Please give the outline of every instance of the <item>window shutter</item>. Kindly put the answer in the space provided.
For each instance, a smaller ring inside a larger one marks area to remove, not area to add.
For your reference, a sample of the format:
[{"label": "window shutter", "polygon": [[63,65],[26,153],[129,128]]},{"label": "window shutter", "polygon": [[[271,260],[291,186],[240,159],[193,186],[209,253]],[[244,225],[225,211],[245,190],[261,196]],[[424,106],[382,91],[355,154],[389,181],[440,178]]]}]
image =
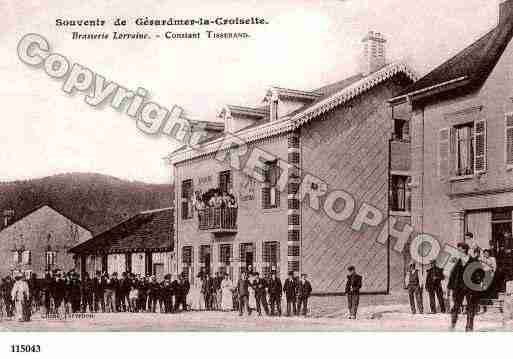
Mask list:
[{"label": "window shutter", "polygon": [[485,172],[487,167],[486,154],[487,150],[486,135],[486,120],[479,120],[474,123],[474,173],[481,173]]},{"label": "window shutter", "polygon": [[443,128],[439,130],[439,136],[438,159],[438,175],[440,180],[446,179],[449,174],[449,164],[450,142],[450,128]]},{"label": "window shutter", "polygon": [[513,166],[513,113],[512,113],[505,115],[505,141],[506,155],[505,157],[506,161],[506,165],[511,166]]}]

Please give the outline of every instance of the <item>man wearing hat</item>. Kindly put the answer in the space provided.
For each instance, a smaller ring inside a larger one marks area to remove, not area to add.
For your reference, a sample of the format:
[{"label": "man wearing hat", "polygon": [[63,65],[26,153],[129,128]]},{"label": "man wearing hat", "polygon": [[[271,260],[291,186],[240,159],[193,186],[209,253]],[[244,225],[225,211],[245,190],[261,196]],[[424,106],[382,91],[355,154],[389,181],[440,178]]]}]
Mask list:
[{"label": "man wearing hat", "polygon": [[356,319],[357,312],[359,303],[360,290],[362,286],[362,276],[356,273],[355,266],[351,265],[347,268],[348,272],[347,279],[345,290],[347,296],[349,313],[349,319]]},{"label": "man wearing hat", "polygon": [[441,282],[444,280],[443,270],[436,265],[436,260],[432,260],[429,267],[426,272],[425,289],[428,291],[431,314],[436,314],[436,306],[435,295],[438,300],[441,312],[445,314],[445,304],[443,295],[442,284]]},{"label": "man wearing hat", "polygon": [[18,272],[15,272],[15,282],[11,292],[11,300],[15,303],[16,317],[19,322],[27,320],[26,312],[30,295],[28,283],[24,279],[22,273]]},{"label": "man wearing hat", "polygon": [[288,277],[285,281],[283,287],[283,291],[285,294],[287,305],[287,316],[289,316],[293,313],[297,313],[296,302],[297,290],[296,281],[294,277],[294,271],[288,271]]},{"label": "man wearing hat", "polygon": [[464,242],[457,243],[457,248],[460,254],[460,257],[451,272],[448,285],[449,295],[452,294],[454,304],[452,309],[451,318],[451,329],[454,329],[464,300],[466,300],[467,306],[467,314],[466,331],[473,331],[474,317],[478,306],[480,295],[481,282],[483,278],[484,271],[482,266],[476,258],[469,257],[468,253],[470,248],[468,244]]},{"label": "man wearing hat", "polygon": [[422,271],[416,268],[416,264],[413,260],[409,265],[409,269],[405,277],[405,286],[408,291],[410,306],[412,314],[417,314],[417,309],[420,314],[423,314],[423,295],[422,290],[424,286],[424,277]]},{"label": "man wearing hat", "polygon": [[[277,276],[276,271],[272,271],[270,280],[269,278],[268,288],[270,303],[270,312],[272,317],[277,313],[280,317],[282,313],[281,310],[282,284],[280,278]],[[277,309],[277,311],[274,310]]]},{"label": "man wearing hat", "polygon": [[312,291],[312,287],[310,283],[307,279],[307,274],[303,273],[300,280],[298,284],[298,307],[297,309],[298,315],[301,314],[306,317],[308,310],[308,299]]}]

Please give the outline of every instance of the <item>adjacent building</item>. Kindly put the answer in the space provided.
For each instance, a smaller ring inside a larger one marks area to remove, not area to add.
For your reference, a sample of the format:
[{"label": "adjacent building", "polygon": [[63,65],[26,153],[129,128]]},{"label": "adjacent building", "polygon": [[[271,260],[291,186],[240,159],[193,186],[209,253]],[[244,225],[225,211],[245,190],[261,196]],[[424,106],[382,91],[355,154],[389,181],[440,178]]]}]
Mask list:
[{"label": "adjacent building", "polygon": [[166,208],[142,212],[107,230],[69,250],[77,257],[77,269],[82,275],[86,272],[93,276],[96,271],[106,272],[110,274],[128,272],[145,275],[156,275],[159,280],[169,273],[174,273],[172,263],[174,257],[173,252],[173,230],[174,212],[172,208]]},{"label": "adjacent building", "polygon": [[[264,275],[274,269],[283,278],[291,271],[308,273],[316,293],[334,294],[343,292],[348,265],[355,265],[365,278],[363,292],[386,293],[401,286],[405,262],[400,254],[392,253],[387,246],[376,241],[382,226],[357,232],[352,229],[350,221],[333,221],[323,212],[312,209],[308,197],[302,198],[300,183],[304,185],[306,176],[321,178],[333,190],[339,189],[351,193],[358,206],[366,202],[388,214],[392,202],[394,214],[405,223],[410,221],[409,198],[406,189],[410,166],[408,128],[394,128],[387,100],[413,85],[416,75],[405,63],[386,61],[386,40],[380,33],[370,32],[363,40],[361,71],[353,76],[317,89],[307,91],[273,86],[266,93],[262,104],[254,107],[226,105],[218,116],[224,124],[225,133],[202,143],[200,151],[182,148],[170,154],[175,192],[175,225],[176,271],[188,273],[192,282],[199,271],[226,272],[235,280],[250,267]],[[261,155],[258,179],[243,170],[250,154],[256,151]],[[215,191],[235,199],[235,204],[218,208],[207,206]],[[322,184],[309,179],[307,192],[313,194],[321,190]],[[281,160],[291,165],[286,174],[281,170]],[[234,147],[240,149],[238,158],[230,158]],[[397,176],[391,184],[390,177],[392,171]],[[233,138],[240,142],[234,145]],[[281,186],[283,179],[287,186]]]},{"label": "adjacent building", "polygon": [[0,231],[0,275],[3,276],[14,271],[21,271],[27,274],[34,273],[40,276],[46,271],[55,269],[70,270],[75,266],[74,256],[67,251],[73,247],[91,238],[92,234],[88,229],[48,205],[42,205],[16,221],[12,221],[14,214],[12,210],[5,210],[2,222],[3,227]]},{"label": "adjacent building", "polygon": [[471,232],[474,239],[481,248],[491,248],[497,259],[499,272],[503,280],[513,279],[513,243],[511,239],[513,202],[513,41],[513,0],[501,2],[499,9],[499,17],[497,25],[472,44],[419,80],[401,95],[391,100],[396,128],[405,127],[411,129],[410,184],[412,208],[412,221],[415,231],[433,234],[446,243],[454,243],[465,240],[465,232]]}]

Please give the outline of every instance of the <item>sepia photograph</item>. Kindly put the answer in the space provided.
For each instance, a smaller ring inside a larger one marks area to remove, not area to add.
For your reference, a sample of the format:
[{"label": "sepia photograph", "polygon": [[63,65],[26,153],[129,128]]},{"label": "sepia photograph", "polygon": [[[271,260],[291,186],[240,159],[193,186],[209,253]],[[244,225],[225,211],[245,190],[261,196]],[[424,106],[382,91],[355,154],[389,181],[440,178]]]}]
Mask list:
[{"label": "sepia photograph", "polygon": [[[390,0],[162,1],[26,1],[0,0],[2,130],[0,136],[0,333],[64,333],[224,333],[357,333],[365,346],[366,333],[402,333],[422,332],[426,335],[475,332],[511,332],[513,322],[513,0],[421,1]],[[7,353],[43,353],[44,340],[12,340],[5,336]]]}]

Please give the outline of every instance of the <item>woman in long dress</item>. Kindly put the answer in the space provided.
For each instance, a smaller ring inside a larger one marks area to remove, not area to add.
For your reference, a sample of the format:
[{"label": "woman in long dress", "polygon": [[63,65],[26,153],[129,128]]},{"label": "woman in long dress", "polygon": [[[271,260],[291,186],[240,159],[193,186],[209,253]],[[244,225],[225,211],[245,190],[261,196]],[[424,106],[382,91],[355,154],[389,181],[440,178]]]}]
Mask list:
[{"label": "woman in long dress", "polygon": [[229,311],[233,310],[233,298],[232,293],[234,288],[233,286],[233,282],[229,279],[229,275],[225,273],[224,278],[221,283],[221,294],[222,292],[221,301],[221,309],[224,311]]},{"label": "woman in long dress", "polygon": [[203,294],[201,293],[201,289],[203,284],[203,280],[200,276],[196,281],[195,285],[193,288],[191,295],[193,301],[192,306],[193,310],[198,310],[200,311],[205,309]]}]

